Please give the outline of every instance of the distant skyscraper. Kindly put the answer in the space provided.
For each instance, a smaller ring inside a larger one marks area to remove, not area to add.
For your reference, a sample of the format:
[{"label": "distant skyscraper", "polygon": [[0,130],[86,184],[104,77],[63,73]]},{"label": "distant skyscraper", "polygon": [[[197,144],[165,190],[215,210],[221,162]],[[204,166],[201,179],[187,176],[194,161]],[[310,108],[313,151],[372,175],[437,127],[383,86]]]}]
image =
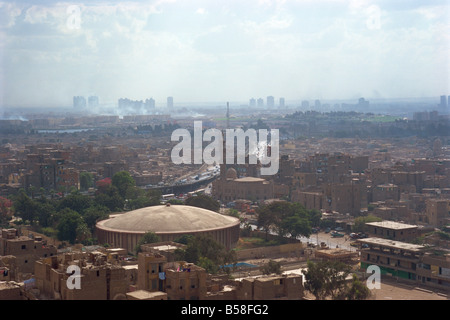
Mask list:
[{"label": "distant skyscraper", "polygon": [[315,100],[315,108],[317,109],[321,107],[321,103],[320,100]]},{"label": "distant skyscraper", "polygon": [[285,100],[282,96],[280,99],[279,97],[279,108],[285,108]]},{"label": "distant skyscraper", "polygon": [[167,97],[167,107],[169,110],[173,110],[174,105],[173,102],[173,97]]},{"label": "distant skyscraper", "polygon": [[86,108],[86,99],[82,96],[74,96],[73,99],[73,107],[76,108]]},{"label": "distant skyscraper", "polygon": [[147,111],[154,111],[155,107],[155,100],[152,98],[148,99],[146,99],[145,102],[145,107]]},{"label": "distant skyscraper", "polygon": [[88,106],[91,107],[97,107],[99,105],[99,101],[98,96],[89,96],[88,99]]},{"label": "distant skyscraper", "polygon": [[361,107],[368,107],[369,105],[369,101],[365,100],[366,99],[362,97],[362,99],[361,97],[358,101],[358,106]]},{"label": "distant skyscraper", "polygon": [[257,101],[257,106],[261,108],[264,107],[264,100],[262,98],[258,98]]},{"label": "distant skyscraper", "polygon": [[249,106],[252,107],[256,107],[256,100],[253,98],[252,97],[249,101]]},{"label": "distant skyscraper", "polygon": [[[440,107],[442,108],[446,108],[447,106],[447,97],[444,95],[443,94],[440,98]],[[449,99],[450,101],[450,96]]]},{"label": "distant skyscraper", "polygon": [[230,121],[229,123],[230,118],[229,103],[228,101],[227,103],[227,111],[226,116],[227,120],[226,129],[229,129],[230,127]]},{"label": "distant skyscraper", "polygon": [[302,108],[304,109],[308,109],[309,107],[309,101],[305,100],[303,100],[301,104]]},{"label": "distant skyscraper", "polygon": [[274,97],[272,96],[268,96],[267,99],[267,107],[270,109],[274,108],[275,104],[274,101]]}]

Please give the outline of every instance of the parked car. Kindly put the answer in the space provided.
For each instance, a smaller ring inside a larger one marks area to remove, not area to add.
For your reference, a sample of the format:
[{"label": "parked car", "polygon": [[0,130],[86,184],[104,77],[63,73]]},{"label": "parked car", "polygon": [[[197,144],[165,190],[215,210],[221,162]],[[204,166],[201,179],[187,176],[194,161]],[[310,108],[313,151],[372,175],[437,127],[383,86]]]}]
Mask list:
[{"label": "parked car", "polygon": [[338,231],[343,231],[345,230],[341,227],[337,227],[333,230]]},{"label": "parked car", "polygon": [[357,234],[360,239],[368,238],[369,237],[365,234],[361,232],[360,232]]},{"label": "parked car", "polygon": [[325,233],[327,233],[331,232],[331,229],[330,228],[326,228],[325,231]]},{"label": "parked car", "polygon": [[344,237],[344,234],[342,233],[336,232],[338,231],[333,231],[331,234],[332,237]]}]

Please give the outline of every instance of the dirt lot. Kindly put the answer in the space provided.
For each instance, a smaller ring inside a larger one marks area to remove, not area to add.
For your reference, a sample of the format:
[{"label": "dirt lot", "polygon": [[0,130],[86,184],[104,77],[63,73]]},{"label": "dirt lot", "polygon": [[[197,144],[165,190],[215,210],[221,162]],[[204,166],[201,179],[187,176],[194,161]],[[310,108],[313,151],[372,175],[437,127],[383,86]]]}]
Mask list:
[{"label": "dirt lot", "polygon": [[432,289],[428,288],[426,289],[408,285],[404,284],[396,283],[395,280],[390,280],[382,279],[380,289],[372,289],[372,300],[449,300],[449,292],[445,296],[441,291],[440,293],[431,291]]}]

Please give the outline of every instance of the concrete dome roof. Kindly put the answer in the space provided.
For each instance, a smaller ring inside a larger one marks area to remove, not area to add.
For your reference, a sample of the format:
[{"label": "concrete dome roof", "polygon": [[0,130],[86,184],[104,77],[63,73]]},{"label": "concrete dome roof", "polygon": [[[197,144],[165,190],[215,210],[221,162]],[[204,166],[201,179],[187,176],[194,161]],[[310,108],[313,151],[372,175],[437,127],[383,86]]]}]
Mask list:
[{"label": "concrete dome roof", "polygon": [[237,171],[233,168],[229,168],[226,173],[226,178],[229,179],[237,179]]},{"label": "concrete dome roof", "polygon": [[117,215],[113,218],[101,221],[97,223],[97,227],[104,230],[119,231],[130,233],[144,233],[150,231],[157,233],[170,233],[193,232],[213,230],[225,228],[237,225],[240,223],[239,219],[229,216],[222,215],[210,210],[191,206],[179,205],[161,205],[143,208]]}]

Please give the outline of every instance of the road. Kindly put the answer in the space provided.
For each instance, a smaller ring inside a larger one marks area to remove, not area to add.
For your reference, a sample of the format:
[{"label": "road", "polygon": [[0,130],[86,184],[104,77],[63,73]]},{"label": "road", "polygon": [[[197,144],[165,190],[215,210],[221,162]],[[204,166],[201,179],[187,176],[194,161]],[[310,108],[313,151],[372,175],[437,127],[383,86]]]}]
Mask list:
[{"label": "road", "polygon": [[[330,248],[340,248],[356,252],[358,250],[354,247],[350,246],[350,243],[354,241],[347,234],[343,237],[339,238],[333,238],[330,233],[320,232],[319,233],[313,234],[308,238],[306,237],[296,237],[303,243],[311,243],[316,245],[320,245],[322,241]],[[257,229],[257,225],[250,224],[253,230]]]},{"label": "road", "polygon": [[355,240],[351,239],[347,234],[343,237],[339,238],[333,238],[330,233],[320,232],[316,234],[312,234],[309,238],[303,237],[301,237],[297,238],[303,242],[307,242],[312,243],[318,245],[322,242],[323,242],[330,248],[335,248],[337,247],[352,251],[357,251],[355,247],[350,246],[350,243],[354,241]]}]

